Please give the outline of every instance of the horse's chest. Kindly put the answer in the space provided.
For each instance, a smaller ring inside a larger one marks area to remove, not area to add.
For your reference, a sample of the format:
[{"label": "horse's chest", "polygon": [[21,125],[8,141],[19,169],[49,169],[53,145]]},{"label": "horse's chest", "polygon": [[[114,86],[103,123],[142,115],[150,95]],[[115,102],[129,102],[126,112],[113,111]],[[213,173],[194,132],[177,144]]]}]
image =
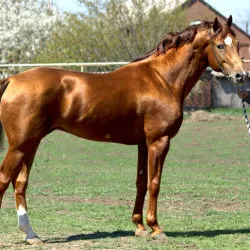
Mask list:
[{"label": "horse's chest", "polygon": [[181,126],[183,118],[183,113],[181,107],[180,109],[178,105],[162,105],[161,109],[156,109],[151,112],[146,115],[145,124],[145,132],[147,137],[158,138],[167,135],[171,137],[171,138],[175,136],[178,132]]}]

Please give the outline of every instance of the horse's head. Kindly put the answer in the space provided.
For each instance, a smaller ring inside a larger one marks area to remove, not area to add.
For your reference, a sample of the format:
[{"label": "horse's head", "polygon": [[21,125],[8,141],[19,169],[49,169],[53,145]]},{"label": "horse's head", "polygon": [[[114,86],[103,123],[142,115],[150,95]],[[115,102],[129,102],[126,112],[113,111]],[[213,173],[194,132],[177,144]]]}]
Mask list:
[{"label": "horse's head", "polygon": [[232,18],[231,14],[226,23],[223,25],[219,23],[217,18],[215,18],[212,27],[209,31],[209,43],[207,49],[207,53],[208,61],[209,65],[214,71],[221,72],[229,78],[236,84],[242,83],[247,79],[247,74],[243,67],[243,63],[239,55],[238,50],[239,43],[236,38],[235,34],[231,28],[232,22]]}]

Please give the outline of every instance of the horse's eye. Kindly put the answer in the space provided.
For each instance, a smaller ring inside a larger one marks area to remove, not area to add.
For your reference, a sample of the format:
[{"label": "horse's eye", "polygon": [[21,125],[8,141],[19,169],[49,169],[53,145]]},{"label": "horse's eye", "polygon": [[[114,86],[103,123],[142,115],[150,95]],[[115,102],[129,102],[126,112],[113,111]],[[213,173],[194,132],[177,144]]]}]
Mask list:
[{"label": "horse's eye", "polygon": [[224,49],[224,45],[222,44],[220,44],[216,46],[218,47],[216,48],[220,49]]}]

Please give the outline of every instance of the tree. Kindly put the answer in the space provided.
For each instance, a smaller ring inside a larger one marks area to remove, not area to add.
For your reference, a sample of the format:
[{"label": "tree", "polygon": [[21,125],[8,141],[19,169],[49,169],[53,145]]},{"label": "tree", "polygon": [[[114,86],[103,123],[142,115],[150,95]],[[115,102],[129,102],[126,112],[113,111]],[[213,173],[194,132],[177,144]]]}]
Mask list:
[{"label": "tree", "polygon": [[97,0],[93,1],[85,0],[78,0],[83,6],[83,12],[76,14],[68,14],[66,20],[58,23],[43,51],[37,56],[36,61],[44,61],[51,62],[58,61],[62,62],[103,61],[130,61],[140,56],[145,54],[156,46],[168,31],[179,31],[184,27],[185,21],[185,12],[181,7],[169,8],[165,0],[151,0],[147,1],[141,0],[132,0],[128,1],[120,0]]},{"label": "tree", "polygon": [[56,11],[49,9],[45,2],[37,0],[0,0],[0,16],[1,20],[0,31],[0,63],[26,63],[34,59],[35,54],[46,40],[48,36],[53,23],[59,14]]}]

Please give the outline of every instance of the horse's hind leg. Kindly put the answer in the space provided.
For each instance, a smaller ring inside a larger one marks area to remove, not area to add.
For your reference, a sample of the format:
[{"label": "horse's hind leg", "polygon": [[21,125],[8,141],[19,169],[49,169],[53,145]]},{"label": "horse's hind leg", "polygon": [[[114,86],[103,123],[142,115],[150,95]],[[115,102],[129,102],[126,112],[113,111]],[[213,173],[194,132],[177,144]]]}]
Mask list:
[{"label": "horse's hind leg", "polygon": [[42,243],[42,242],[33,230],[31,226],[30,225],[27,210],[27,205],[25,195],[28,184],[28,179],[30,171],[35,155],[38,145],[36,145],[29,154],[26,155],[23,161],[21,169],[17,176],[12,180],[12,182],[15,193],[16,206],[18,219],[19,229],[25,233],[26,235],[26,241],[31,244],[38,244]]},{"label": "horse's hind leg", "polygon": [[17,209],[18,219],[20,229],[26,234],[26,239],[30,244],[42,242],[40,241],[30,226],[27,212],[27,208],[25,196],[25,192],[28,184],[28,178],[31,166],[33,162],[34,156],[40,141],[39,136],[35,139],[27,136],[18,137],[19,133],[16,133],[14,139],[9,139],[9,148],[5,158],[0,167],[0,198],[2,199],[4,193],[8,187],[11,181],[15,190],[16,205]]},{"label": "horse's hind leg", "polygon": [[143,208],[144,204],[145,196],[147,192],[147,163],[148,153],[147,146],[143,144],[142,145],[138,145],[138,159],[137,180],[136,182],[137,192],[135,204],[132,219],[135,224],[137,228],[135,234],[137,236],[148,236],[149,234],[146,230],[146,229],[143,223]]},{"label": "horse's hind leg", "polygon": [[[2,200],[2,196],[3,198],[4,193],[7,189],[11,181],[20,170],[20,168],[22,164],[24,156],[23,152],[20,151],[10,147],[0,167],[0,203]],[[1,206],[1,202],[0,204]]]}]

